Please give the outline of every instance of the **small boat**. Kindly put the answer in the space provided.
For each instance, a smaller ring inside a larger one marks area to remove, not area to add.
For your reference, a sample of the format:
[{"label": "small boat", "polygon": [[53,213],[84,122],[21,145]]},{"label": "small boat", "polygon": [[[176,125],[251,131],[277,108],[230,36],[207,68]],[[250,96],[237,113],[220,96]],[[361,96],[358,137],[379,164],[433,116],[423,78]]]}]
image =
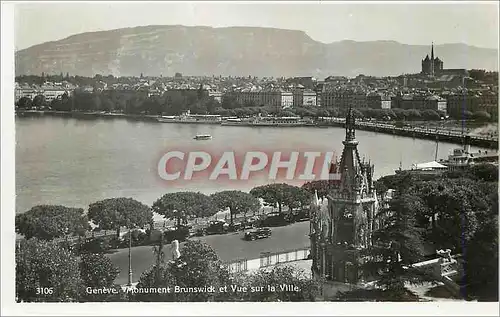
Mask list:
[{"label": "small boat", "polygon": [[194,139],[199,140],[208,140],[212,139],[212,136],[208,134],[199,134],[194,137]]}]

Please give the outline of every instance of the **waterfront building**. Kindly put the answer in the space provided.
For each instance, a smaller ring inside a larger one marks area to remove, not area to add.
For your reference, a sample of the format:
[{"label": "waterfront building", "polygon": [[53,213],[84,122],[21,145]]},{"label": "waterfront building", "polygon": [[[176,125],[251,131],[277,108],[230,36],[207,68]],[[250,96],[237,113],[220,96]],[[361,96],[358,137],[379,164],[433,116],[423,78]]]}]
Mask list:
[{"label": "waterfront building", "polygon": [[314,277],[324,279],[328,282],[336,282],[356,284],[365,280],[362,265],[365,259],[361,252],[372,244],[371,233],[378,228],[378,224],[375,220],[375,216],[378,212],[378,203],[373,181],[374,165],[361,159],[357,148],[358,142],[355,137],[355,118],[351,107],[346,118],[344,148],[340,160],[331,165],[331,174],[330,189],[327,195],[327,203],[319,203],[313,204],[311,219],[311,238],[312,272]]},{"label": "waterfront building", "polygon": [[16,84],[15,89],[15,99],[16,103],[20,98],[26,97],[32,100],[38,95],[44,95],[46,102],[50,102],[60,97],[65,94],[72,95],[74,87],[68,86],[61,83],[55,84],[48,83],[41,86],[33,85],[22,85]]},{"label": "waterfront building", "polygon": [[315,91],[309,90],[304,90],[302,94],[302,105],[307,106],[317,106],[317,95]]},{"label": "waterfront building", "polygon": [[299,107],[303,106],[304,102],[304,86],[303,86],[299,84],[294,88],[292,92],[293,94],[293,107]]},{"label": "waterfront building", "polygon": [[356,109],[363,108],[367,108],[367,96],[366,92],[361,89],[353,89],[349,88],[337,87],[333,85],[324,85],[322,95],[322,105],[328,107],[334,107],[346,109],[349,107],[352,107]]},{"label": "waterfront building", "polygon": [[42,86],[42,89],[43,93],[42,93],[45,97],[46,102],[50,103],[52,101],[63,96],[65,93],[71,96],[71,92],[61,87],[49,86]]},{"label": "waterfront building", "polygon": [[368,108],[377,109],[391,109],[392,107],[392,97],[394,97],[389,94],[385,94],[380,92],[371,92],[367,95],[366,99],[366,103]]},{"label": "waterfront building", "polygon": [[243,106],[268,106],[273,107],[277,110],[285,108],[292,107],[294,102],[294,95],[292,92],[288,91],[278,88],[263,89],[255,87],[250,88],[246,88],[242,90],[236,90],[230,91],[226,93],[222,96],[222,99],[227,98],[234,98],[237,102]]},{"label": "waterfront building", "polygon": [[42,92],[40,88],[34,85],[33,86],[27,85],[20,85],[16,83],[15,90],[15,102],[24,97],[26,97],[32,100],[38,95],[43,93]]},{"label": "waterfront building", "polygon": [[447,111],[447,103],[446,99],[436,95],[429,95],[431,96],[427,96],[424,102],[424,108],[427,109],[438,111],[442,111],[446,113]]},{"label": "waterfront building", "polygon": [[280,91],[281,93],[281,107],[282,109],[289,108],[293,106],[293,93],[289,91],[285,91],[281,89]]},{"label": "waterfront building", "polygon": [[220,103],[222,102],[222,92],[218,91],[209,91],[208,93],[209,97],[214,97],[212,98]]}]

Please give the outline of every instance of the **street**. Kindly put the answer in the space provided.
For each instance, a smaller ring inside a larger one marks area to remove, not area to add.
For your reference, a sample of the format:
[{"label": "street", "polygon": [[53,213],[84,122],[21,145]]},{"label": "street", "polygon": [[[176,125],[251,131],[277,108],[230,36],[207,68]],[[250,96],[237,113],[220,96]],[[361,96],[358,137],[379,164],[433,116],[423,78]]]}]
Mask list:
[{"label": "street", "polygon": [[[190,240],[199,240],[205,242],[215,250],[222,261],[226,262],[244,258],[251,259],[259,258],[261,252],[275,252],[282,251],[309,246],[309,222],[307,221],[281,227],[273,227],[271,237],[254,241],[247,241],[243,240],[244,232],[231,233],[220,235],[213,235],[202,237],[194,237]],[[132,248],[132,260],[133,282],[137,282],[141,274],[149,268],[152,264],[154,259],[153,246],[140,246]],[[120,272],[115,282],[119,284],[125,284],[128,280],[128,248],[123,249],[113,250],[107,255],[120,270]],[[170,259],[170,245],[165,245],[164,250],[166,259]],[[181,245],[181,255],[182,253],[182,243]]]}]

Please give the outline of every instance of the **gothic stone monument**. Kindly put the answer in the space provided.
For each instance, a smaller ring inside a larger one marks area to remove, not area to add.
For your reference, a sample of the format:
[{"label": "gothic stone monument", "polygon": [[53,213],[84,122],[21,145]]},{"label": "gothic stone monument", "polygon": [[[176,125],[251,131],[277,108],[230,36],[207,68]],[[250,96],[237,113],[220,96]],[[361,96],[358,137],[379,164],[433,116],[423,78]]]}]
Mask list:
[{"label": "gothic stone monument", "polygon": [[374,217],[377,213],[378,206],[376,194],[373,185],[373,178],[374,166],[360,158],[357,146],[358,142],[355,138],[355,118],[351,109],[349,109],[345,125],[346,136],[343,142],[344,147],[340,161],[333,162],[331,172],[341,176],[329,181],[330,187],[327,197],[327,204],[320,204],[316,196],[311,218],[311,253],[313,261],[312,268],[313,276],[324,278],[328,281],[355,284],[362,282],[364,278],[362,268],[363,261],[362,250],[371,245],[371,234],[377,227]]}]

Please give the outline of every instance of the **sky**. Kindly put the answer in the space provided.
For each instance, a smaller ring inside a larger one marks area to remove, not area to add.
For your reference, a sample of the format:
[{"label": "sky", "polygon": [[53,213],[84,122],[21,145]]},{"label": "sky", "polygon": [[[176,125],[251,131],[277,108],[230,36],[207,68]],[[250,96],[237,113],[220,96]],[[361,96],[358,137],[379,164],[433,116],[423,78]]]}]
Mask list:
[{"label": "sky", "polygon": [[255,2],[251,3],[219,2],[208,3],[204,2],[143,2],[139,3],[125,2],[91,2],[63,3],[59,2],[33,3],[17,3],[15,9],[15,41],[16,51],[44,42],[58,40],[79,33],[148,25],[174,25],[223,27],[228,26],[255,26],[302,30],[315,40],[326,43],[344,40],[366,41],[379,40],[392,40],[407,44],[429,45],[432,41],[436,44],[453,43],[463,43],[481,47],[498,48],[498,2],[467,3],[453,2],[429,3],[347,3],[314,1],[310,3],[284,2]]}]

